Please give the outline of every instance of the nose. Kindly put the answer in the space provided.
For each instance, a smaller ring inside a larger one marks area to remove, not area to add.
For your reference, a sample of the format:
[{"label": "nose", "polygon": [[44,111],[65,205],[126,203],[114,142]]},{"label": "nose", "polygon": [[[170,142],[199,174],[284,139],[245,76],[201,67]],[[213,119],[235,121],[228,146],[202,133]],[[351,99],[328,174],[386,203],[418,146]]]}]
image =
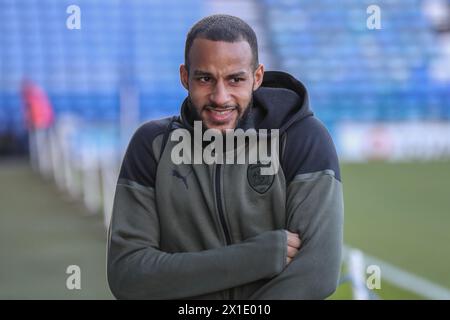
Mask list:
[{"label": "nose", "polygon": [[230,100],[230,96],[226,87],[226,86],[223,81],[217,81],[213,91],[210,96],[211,101],[218,106],[222,106],[226,105],[229,101]]}]

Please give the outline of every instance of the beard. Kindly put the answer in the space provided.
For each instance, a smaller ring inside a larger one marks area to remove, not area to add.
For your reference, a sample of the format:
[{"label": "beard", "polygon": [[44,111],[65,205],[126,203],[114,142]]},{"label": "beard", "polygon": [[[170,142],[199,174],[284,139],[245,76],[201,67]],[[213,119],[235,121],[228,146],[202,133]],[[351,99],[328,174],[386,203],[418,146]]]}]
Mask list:
[{"label": "beard", "polygon": [[219,106],[213,103],[206,104],[201,107],[194,104],[189,94],[187,101],[191,116],[191,121],[202,121],[202,126],[204,130],[209,129],[206,125],[199,112],[200,109],[202,111],[208,108],[211,109],[221,109],[234,108],[238,112],[238,116],[235,124],[235,128],[244,128],[251,127],[253,123],[251,115],[253,107],[253,93],[248,104],[244,108],[238,104],[232,105]]}]

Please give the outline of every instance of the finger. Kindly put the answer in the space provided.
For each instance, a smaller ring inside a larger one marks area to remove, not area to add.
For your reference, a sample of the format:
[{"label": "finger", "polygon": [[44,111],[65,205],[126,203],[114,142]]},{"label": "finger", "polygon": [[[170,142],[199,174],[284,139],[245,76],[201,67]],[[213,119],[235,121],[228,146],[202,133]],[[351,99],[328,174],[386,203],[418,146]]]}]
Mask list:
[{"label": "finger", "polygon": [[286,232],[289,238],[290,237],[298,237],[300,236],[296,233],[291,232],[287,230],[286,231]]},{"label": "finger", "polygon": [[300,247],[301,243],[301,241],[298,235],[298,234],[288,232],[288,245],[298,248]]},{"label": "finger", "polygon": [[301,241],[299,237],[292,237],[288,240],[288,244],[293,247],[298,248],[300,247],[301,243]]},{"label": "finger", "polygon": [[297,237],[297,238],[299,237],[298,234],[290,232],[291,231],[285,230],[286,234],[287,234],[287,238],[290,239]]},{"label": "finger", "polygon": [[295,255],[298,253],[298,249],[290,246],[288,246],[287,251],[287,253],[288,257],[292,258],[296,256]]}]

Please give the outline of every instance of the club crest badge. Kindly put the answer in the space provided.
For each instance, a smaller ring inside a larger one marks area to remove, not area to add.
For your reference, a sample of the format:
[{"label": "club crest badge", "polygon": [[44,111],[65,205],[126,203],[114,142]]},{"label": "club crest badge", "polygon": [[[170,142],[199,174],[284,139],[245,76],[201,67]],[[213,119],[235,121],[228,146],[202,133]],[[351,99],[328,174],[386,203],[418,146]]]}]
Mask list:
[{"label": "club crest badge", "polygon": [[261,175],[261,167],[270,167],[270,163],[265,165],[260,163],[256,164],[249,164],[247,171],[247,176],[249,184],[256,192],[262,194],[268,191],[272,184],[274,180],[275,176],[273,175]]}]

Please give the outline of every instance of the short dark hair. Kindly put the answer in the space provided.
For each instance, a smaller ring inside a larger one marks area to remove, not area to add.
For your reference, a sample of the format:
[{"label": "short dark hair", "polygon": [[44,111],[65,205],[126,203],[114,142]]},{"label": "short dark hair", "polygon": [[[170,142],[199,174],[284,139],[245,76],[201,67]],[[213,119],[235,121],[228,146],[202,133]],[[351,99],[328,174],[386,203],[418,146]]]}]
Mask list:
[{"label": "short dark hair", "polygon": [[215,41],[235,42],[242,41],[246,41],[249,43],[252,53],[252,63],[255,70],[259,64],[258,59],[258,47],[256,35],[254,31],[246,22],[239,18],[234,16],[222,14],[217,14],[215,15],[211,15],[204,18],[199,21],[192,27],[187,35],[185,46],[185,64],[187,69],[189,70],[189,52],[195,39],[200,38]]}]

